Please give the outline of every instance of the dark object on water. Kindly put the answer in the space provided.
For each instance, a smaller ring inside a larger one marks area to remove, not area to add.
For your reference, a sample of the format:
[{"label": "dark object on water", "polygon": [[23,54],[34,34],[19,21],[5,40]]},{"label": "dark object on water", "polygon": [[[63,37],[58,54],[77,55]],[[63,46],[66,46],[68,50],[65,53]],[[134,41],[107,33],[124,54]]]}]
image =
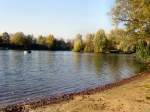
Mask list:
[{"label": "dark object on water", "polygon": [[24,51],[24,54],[30,54],[31,52],[31,50],[26,50],[28,51]]},{"label": "dark object on water", "polygon": [[27,53],[31,53],[31,50],[28,50]]}]

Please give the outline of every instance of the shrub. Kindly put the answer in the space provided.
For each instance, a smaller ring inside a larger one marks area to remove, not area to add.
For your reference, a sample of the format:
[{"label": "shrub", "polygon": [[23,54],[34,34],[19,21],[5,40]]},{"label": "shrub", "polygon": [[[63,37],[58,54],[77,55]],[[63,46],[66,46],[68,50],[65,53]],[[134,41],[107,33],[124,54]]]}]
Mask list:
[{"label": "shrub", "polygon": [[150,62],[150,45],[149,45],[145,42],[144,41],[140,41],[137,46],[136,51],[136,55],[137,59],[138,59],[143,62],[147,62],[146,63]]}]

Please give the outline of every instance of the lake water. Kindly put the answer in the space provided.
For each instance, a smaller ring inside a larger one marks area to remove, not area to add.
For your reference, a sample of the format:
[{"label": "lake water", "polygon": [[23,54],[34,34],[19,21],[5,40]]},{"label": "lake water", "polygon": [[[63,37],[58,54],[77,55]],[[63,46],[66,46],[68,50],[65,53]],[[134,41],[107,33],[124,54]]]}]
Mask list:
[{"label": "lake water", "polygon": [[103,85],[117,81],[126,78],[133,76],[136,73],[144,71],[144,65],[139,64],[132,55],[127,55],[119,54],[121,55],[111,54],[96,54],[84,53],[62,52],[38,51],[34,51],[30,54],[24,55],[24,52],[20,51],[0,51],[0,106],[16,103],[23,101],[27,101],[31,99],[41,98],[46,96],[57,95],[66,93],[77,92],[83,90],[87,88],[95,87],[99,85]]}]

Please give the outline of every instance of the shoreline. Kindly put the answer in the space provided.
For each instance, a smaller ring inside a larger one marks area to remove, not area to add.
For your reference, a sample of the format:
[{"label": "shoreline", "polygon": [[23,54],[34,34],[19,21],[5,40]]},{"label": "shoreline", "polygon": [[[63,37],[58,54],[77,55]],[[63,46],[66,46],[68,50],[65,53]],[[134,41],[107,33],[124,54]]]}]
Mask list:
[{"label": "shoreline", "polygon": [[135,80],[137,80],[145,77],[150,76],[150,72],[142,72],[144,73],[139,73],[136,75],[126,79],[124,79],[120,81],[118,81],[114,83],[107,84],[103,86],[99,86],[92,88],[88,88],[82,91],[73,93],[60,95],[58,96],[48,97],[41,99],[36,99],[35,101],[25,102],[18,104],[12,105],[6,106],[8,107],[1,108],[1,111],[8,112],[17,112],[15,111],[21,112],[27,108],[25,107],[30,107],[30,109],[35,109],[41,107],[50,105],[54,104],[58,104],[64,102],[70,101],[74,99],[74,97],[78,96],[91,95],[105,91],[110,89],[110,90],[117,87],[121,86],[125,84],[127,84]]}]

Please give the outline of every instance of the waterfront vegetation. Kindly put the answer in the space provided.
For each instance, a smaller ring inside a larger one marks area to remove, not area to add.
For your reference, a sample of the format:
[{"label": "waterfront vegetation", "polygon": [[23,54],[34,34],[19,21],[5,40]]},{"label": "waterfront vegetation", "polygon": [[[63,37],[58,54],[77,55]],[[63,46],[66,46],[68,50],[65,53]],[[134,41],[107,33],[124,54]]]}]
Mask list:
[{"label": "waterfront vegetation", "polygon": [[[0,33],[0,56],[0,112],[3,107],[5,112],[29,112],[30,110],[33,112],[47,112],[51,111],[58,112],[74,111],[89,112],[97,111],[110,112],[117,112],[121,111],[132,112],[149,112],[150,108],[150,73],[145,72],[149,71],[150,59],[150,0],[115,0],[115,4],[109,14],[115,27],[108,32],[101,28],[94,32],[90,32],[85,35],[79,33],[70,39],[57,38],[54,34],[36,36],[32,34],[26,34],[22,32],[17,32],[13,33],[5,32]],[[31,50],[39,50],[37,51],[33,51],[31,55],[26,52],[21,51],[29,51]],[[73,51],[71,52],[48,52],[50,51]],[[40,50],[47,50],[44,52],[40,52]],[[52,103],[56,103],[53,105],[46,105]]]},{"label": "waterfront vegetation", "polygon": [[106,53],[136,53],[136,57],[141,61],[148,62],[150,61],[150,1],[148,0],[132,0],[134,1],[126,0],[116,0],[116,2],[113,8],[110,12],[110,14],[112,17],[113,22],[116,26],[120,25],[120,24],[124,26],[124,28],[117,28],[117,27],[108,33],[107,33],[102,29],[101,29],[94,33],[90,33],[85,36],[80,35],[82,34],[77,34],[74,40],[67,40],[59,39],[55,38],[55,36],[51,34],[47,36],[42,36],[42,35],[37,38],[36,38],[32,35],[26,35],[22,32],[18,32],[14,34],[9,34],[5,32],[0,35],[0,47],[4,49],[20,49],[25,50],[23,49],[42,50],[54,50],[52,51],[61,50],[68,50],[78,52],[85,52]]},{"label": "waterfront vegetation", "polygon": [[58,39],[56,38],[52,35],[51,34],[47,36],[39,36],[38,38],[34,38],[33,35],[25,35],[24,33],[20,32],[18,32],[14,34],[9,34],[6,32],[3,33],[0,37],[0,45],[1,49],[6,49],[25,50],[29,50],[27,49],[34,50],[43,50],[62,51],[70,51],[79,52],[98,53],[136,53],[136,56],[140,61],[149,62],[150,58],[150,42],[147,37],[146,39],[141,38],[137,38],[137,34],[136,36],[130,34],[127,30],[123,29],[114,29],[108,34],[107,35],[103,29],[99,29],[96,33],[91,33],[87,34],[84,38],[81,34],[77,34],[75,38],[76,39],[65,41],[62,39]]}]

